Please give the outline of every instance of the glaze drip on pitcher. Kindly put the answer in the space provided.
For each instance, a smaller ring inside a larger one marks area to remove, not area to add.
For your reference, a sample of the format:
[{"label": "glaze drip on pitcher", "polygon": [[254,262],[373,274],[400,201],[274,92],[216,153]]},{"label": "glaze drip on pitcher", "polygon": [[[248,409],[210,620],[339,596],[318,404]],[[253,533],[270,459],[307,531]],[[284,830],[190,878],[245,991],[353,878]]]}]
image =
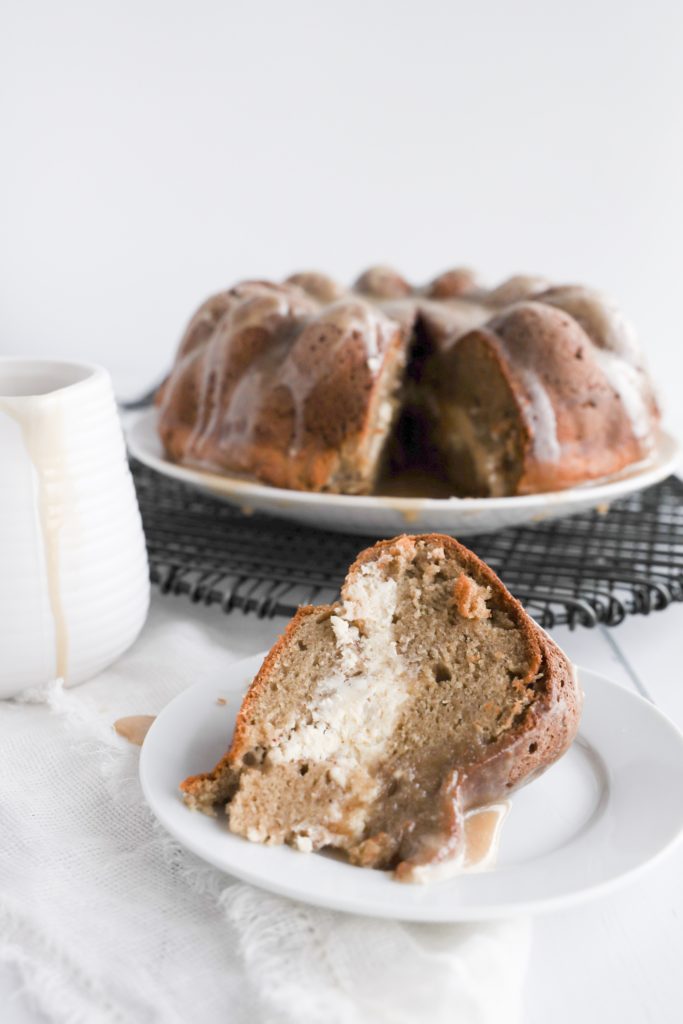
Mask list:
[{"label": "glaze drip on pitcher", "polygon": [[45,563],[47,591],[54,628],[56,677],[63,680],[67,678],[69,654],[69,637],[62,596],[61,577],[60,538],[65,516],[65,494],[66,482],[63,418],[57,397],[47,404],[43,397],[39,403],[25,397],[18,401],[8,398],[0,399],[0,411],[5,413],[17,423],[36,476],[37,490],[37,508],[41,531]]}]

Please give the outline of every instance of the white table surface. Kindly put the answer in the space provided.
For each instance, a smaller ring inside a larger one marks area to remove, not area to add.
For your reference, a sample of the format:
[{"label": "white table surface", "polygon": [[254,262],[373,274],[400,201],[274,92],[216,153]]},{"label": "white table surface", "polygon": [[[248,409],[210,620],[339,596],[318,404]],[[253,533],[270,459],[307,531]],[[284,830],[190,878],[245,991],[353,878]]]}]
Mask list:
[{"label": "white table surface", "polygon": [[[526,985],[524,1024],[602,1024],[606,1020],[625,1024],[674,1024],[682,1019],[680,970],[683,957],[683,843],[667,859],[624,889],[583,906],[539,918],[534,923],[532,958]],[[647,617],[632,617],[615,629],[555,629],[553,635],[574,661],[649,697],[683,728],[683,682],[680,665],[683,607],[682,603]],[[269,646],[285,620],[263,621],[237,613],[225,617],[217,610],[197,607],[182,599],[154,597],[158,601],[176,600],[179,617],[210,616],[224,633],[226,646],[240,658]],[[0,1020],[5,1024],[39,1024],[44,1018],[30,1010],[11,970],[0,967]]]}]

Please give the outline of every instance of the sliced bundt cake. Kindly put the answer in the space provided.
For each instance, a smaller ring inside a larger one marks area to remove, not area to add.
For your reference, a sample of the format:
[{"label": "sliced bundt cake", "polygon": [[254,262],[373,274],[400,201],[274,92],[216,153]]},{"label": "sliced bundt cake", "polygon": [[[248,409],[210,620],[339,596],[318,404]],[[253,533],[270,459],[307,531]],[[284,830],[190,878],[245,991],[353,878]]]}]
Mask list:
[{"label": "sliced bundt cake", "polygon": [[230,830],[250,840],[272,844],[289,843],[304,851],[336,847],[358,865],[395,870],[397,878],[413,882],[459,870],[464,854],[465,813],[498,800],[551,765],[569,747],[578,727],[581,699],[571,664],[553,642],[538,628],[487,565],[450,537],[428,535],[383,541],[362,553],[349,570],[338,606],[301,608],[265,661],[243,701],[229,752],[209,774],[188,778],[181,786],[188,806],[211,812],[226,808]]},{"label": "sliced bundt cake", "polygon": [[362,274],[350,291],[320,273],[296,273],[283,284],[245,282],[208,300],[193,317],[182,340],[174,367],[159,396],[159,435],[170,458],[220,472],[244,474],[277,487],[356,494],[373,492],[380,482],[416,467],[442,482],[450,493],[462,496],[501,496],[559,489],[614,473],[650,455],[656,442],[659,411],[633,333],[618,310],[598,292],[579,286],[552,287],[542,278],[519,275],[490,290],[482,288],[471,271],[459,267],[441,275],[424,288],[416,288],[389,267],[374,267]]}]

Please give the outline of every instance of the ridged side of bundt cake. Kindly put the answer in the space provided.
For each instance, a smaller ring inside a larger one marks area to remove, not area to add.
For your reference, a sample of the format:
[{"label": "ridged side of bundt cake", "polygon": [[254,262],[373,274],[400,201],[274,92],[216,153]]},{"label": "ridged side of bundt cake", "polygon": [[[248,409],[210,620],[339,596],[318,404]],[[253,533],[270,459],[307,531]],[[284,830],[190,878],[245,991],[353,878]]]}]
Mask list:
[{"label": "ridged side of bundt cake", "polygon": [[483,326],[461,337],[440,360],[431,378],[439,428],[434,428],[449,476],[462,493],[497,496],[555,490],[614,473],[647,457],[652,451],[658,412],[654,396],[629,332],[603,301],[587,289],[557,289],[509,306]]},{"label": "ridged side of bundt cake", "polygon": [[447,271],[423,288],[416,288],[389,267],[374,267],[364,273],[348,291],[325,275],[311,272],[292,275],[284,285],[248,281],[209,299],[192,318],[159,399],[159,433],[169,457],[217,471],[244,474],[279,487],[358,494],[372,492],[383,474],[426,469],[459,496],[498,496],[554,490],[612,474],[649,456],[655,444],[660,413],[630,325],[603,295],[582,286],[550,287],[544,278],[520,274],[487,291],[465,267]]},{"label": "ridged side of bundt cake", "polygon": [[211,812],[226,807],[230,830],[253,841],[291,844],[302,850],[336,847],[359,865],[395,870],[400,879],[415,881],[458,870],[462,862],[465,813],[503,798],[552,764],[569,746],[578,728],[581,698],[571,665],[549,638],[537,627],[489,568],[450,537],[427,535],[382,542],[362,553],[349,571],[338,606],[300,609],[265,661],[242,704],[230,750],[211,773],[186,780],[181,786],[189,806]]},{"label": "ridged side of bundt cake", "polygon": [[279,487],[352,493],[371,491],[396,412],[407,342],[402,328],[360,297],[351,295],[322,306],[295,284],[275,285],[264,282],[246,282],[206,303],[194,317],[181,344],[178,360],[159,396],[159,433],[170,458],[215,470],[247,474]]}]

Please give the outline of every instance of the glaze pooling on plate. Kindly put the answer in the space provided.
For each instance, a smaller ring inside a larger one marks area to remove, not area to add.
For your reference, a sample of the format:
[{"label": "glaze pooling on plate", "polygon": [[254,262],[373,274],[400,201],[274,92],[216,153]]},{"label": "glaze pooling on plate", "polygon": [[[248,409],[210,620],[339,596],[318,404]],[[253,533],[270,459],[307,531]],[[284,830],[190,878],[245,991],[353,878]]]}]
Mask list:
[{"label": "glaze pooling on plate", "polygon": [[460,856],[421,873],[421,869],[416,869],[414,881],[428,884],[442,882],[465,874],[493,870],[496,866],[504,823],[510,811],[512,801],[508,800],[472,809],[464,815],[464,842]]}]

